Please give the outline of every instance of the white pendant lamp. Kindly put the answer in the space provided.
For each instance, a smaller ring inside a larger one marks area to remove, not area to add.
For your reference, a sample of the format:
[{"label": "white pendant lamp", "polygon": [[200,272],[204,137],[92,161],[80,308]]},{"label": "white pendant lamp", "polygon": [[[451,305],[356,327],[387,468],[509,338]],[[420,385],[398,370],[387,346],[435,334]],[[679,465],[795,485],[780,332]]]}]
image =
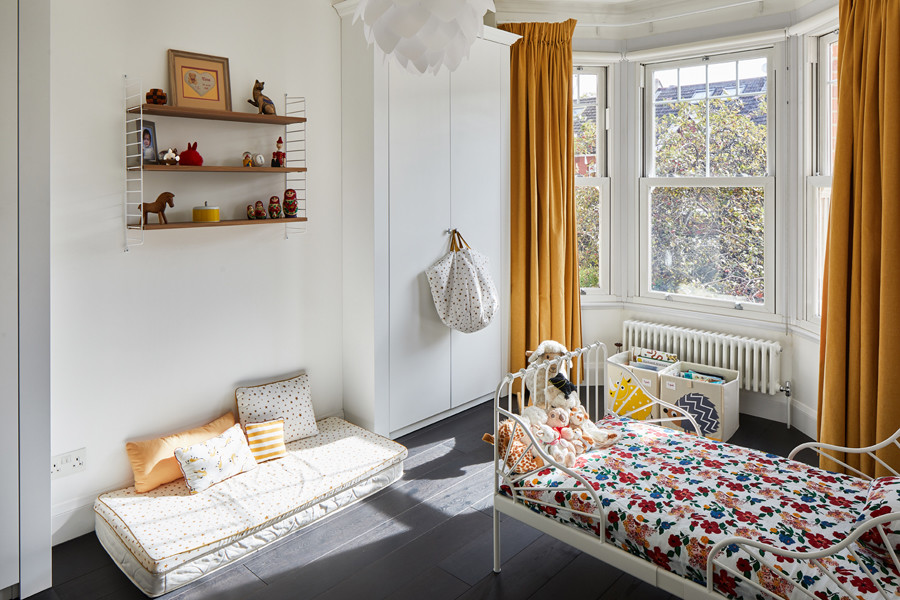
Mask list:
[{"label": "white pendant lamp", "polygon": [[483,29],[483,16],[489,10],[495,10],[493,0],[360,0],[354,20],[362,18],[367,41],[373,43],[386,55],[394,57],[400,65],[411,71],[421,73],[435,73],[444,65],[452,72],[458,67],[463,58],[468,56],[471,46]]}]

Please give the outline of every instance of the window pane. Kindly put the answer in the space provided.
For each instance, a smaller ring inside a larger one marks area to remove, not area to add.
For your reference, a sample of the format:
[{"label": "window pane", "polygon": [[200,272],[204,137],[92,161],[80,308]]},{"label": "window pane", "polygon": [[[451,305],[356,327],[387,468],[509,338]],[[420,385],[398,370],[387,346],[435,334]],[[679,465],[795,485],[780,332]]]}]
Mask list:
[{"label": "window pane", "polygon": [[749,303],[763,303],[765,298],[764,279],[764,187],[655,187],[650,190],[650,291],[731,300]]},{"label": "window pane", "polygon": [[706,176],[707,148],[706,110],[708,101],[702,100],[693,102],[658,103],[655,108],[655,176]]},{"label": "window pane", "polygon": [[765,176],[767,172],[767,106],[765,94],[731,99],[714,99],[710,101],[710,176]]},{"label": "window pane", "polygon": [[815,312],[816,316],[821,317],[822,311],[822,297],[824,278],[824,265],[827,237],[827,233],[830,205],[831,187],[826,187],[816,188],[816,203],[815,207],[816,215],[815,231],[816,281],[816,293]]},{"label": "window pane", "polygon": [[739,61],[738,66],[740,93],[758,93],[766,91],[767,68],[767,58],[757,58],[755,59],[745,60]]},{"label": "window pane", "polygon": [[767,119],[767,59],[763,57],[737,61],[728,61],[652,72],[653,90],[652,124],[654,140],[653,155],[649,172],[650,176],[702,177],[709,176],[764,176],[768,174],[767,163],[768,136]]},{"label": "window pane", "polygon": [[575,177],[598,176],[597,138],[598,126],[598,98],[597,89],[598,79],[596,74],[585,74],[575,73],[574,78],[576,83],[573,110],[573,125],[575,144]]},{"label": "window pane", "polygon": [[576,186],[575,191],[576,213],[577,217],[576,230],[578,254],[580,287],[585,288],[598,287],[600,274],[599,269],[599,247],[601,216],[600,188],[593,186]]},{"label": "window pane", "polygon": [[705,94],[706,84],[706,68],[704,65],[699,66],[679,68],[679,83],[680,93],[679,97],[682,99],[692,99],[697,92],[701,92]]},{"label": "window pane", "polygon": [[838,42],[829,43],[827,52],[828,60],[828,65],[826,86],[827,108],[827,114],[823,116],[822,121],[823,133],[828,141],[826,145],[827,151],[821,170],[824,174],[829,175],[833,173],[833,168],[837,127],[838,103],[837,60]]},{"label": "window pane", "polygon": [[709,78],[710,96],[732,96],[736,94],[736,63],[732,61],[724,63],[709,64]]}]

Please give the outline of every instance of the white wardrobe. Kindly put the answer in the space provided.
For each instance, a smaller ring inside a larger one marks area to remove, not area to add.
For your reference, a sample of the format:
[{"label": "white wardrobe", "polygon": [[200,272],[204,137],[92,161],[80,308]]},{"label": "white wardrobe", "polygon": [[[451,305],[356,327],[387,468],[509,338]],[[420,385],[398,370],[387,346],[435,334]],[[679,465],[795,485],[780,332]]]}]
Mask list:
[{"label": "white wardrobe", "polygon": [[[379,56],[366,44],[361,26],[352,24],[352,3],[343,3],[342,53],[343,251],[343,374],[345,417],[380,434],[396,437],[464,409],[490,397],[506,368],[508,285],[509,109],[509,46],[518,37],[488,27],[472,48],[470,56],[453,74],[444,69],[435,75],[412,74]],[[438,318],[423,271],[449,249],[448,230],[457,227],[473,248],[489,257],[493,275],[501,295],[501,310],[488,328],[470,335],[449,330]]]}]

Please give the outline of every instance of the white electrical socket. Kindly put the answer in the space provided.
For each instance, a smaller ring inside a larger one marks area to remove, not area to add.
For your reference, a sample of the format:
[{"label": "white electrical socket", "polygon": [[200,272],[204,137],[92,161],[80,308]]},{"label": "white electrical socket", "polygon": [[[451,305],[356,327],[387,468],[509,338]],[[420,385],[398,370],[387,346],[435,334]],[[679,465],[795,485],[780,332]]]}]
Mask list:
[{"label": "white electrical socket", "polygon": [[67,476],[85,470],[86,460],[86,447],[69,452],[51,457],[51,479]]}]

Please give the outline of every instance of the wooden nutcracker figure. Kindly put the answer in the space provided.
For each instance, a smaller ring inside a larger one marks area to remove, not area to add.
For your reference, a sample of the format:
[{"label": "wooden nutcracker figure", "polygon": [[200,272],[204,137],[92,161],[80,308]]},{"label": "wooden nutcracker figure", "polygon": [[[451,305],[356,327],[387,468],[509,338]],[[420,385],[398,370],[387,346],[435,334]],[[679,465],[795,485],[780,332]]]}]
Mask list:
[{"label": "wooden nutcracker figure", "polygon": [[271,167],[284,167],[286,160],[286,153],[282,151],[283,143],[282,137],[279,137],[276,143],[277,150],[272,154],[272,158]]}]

